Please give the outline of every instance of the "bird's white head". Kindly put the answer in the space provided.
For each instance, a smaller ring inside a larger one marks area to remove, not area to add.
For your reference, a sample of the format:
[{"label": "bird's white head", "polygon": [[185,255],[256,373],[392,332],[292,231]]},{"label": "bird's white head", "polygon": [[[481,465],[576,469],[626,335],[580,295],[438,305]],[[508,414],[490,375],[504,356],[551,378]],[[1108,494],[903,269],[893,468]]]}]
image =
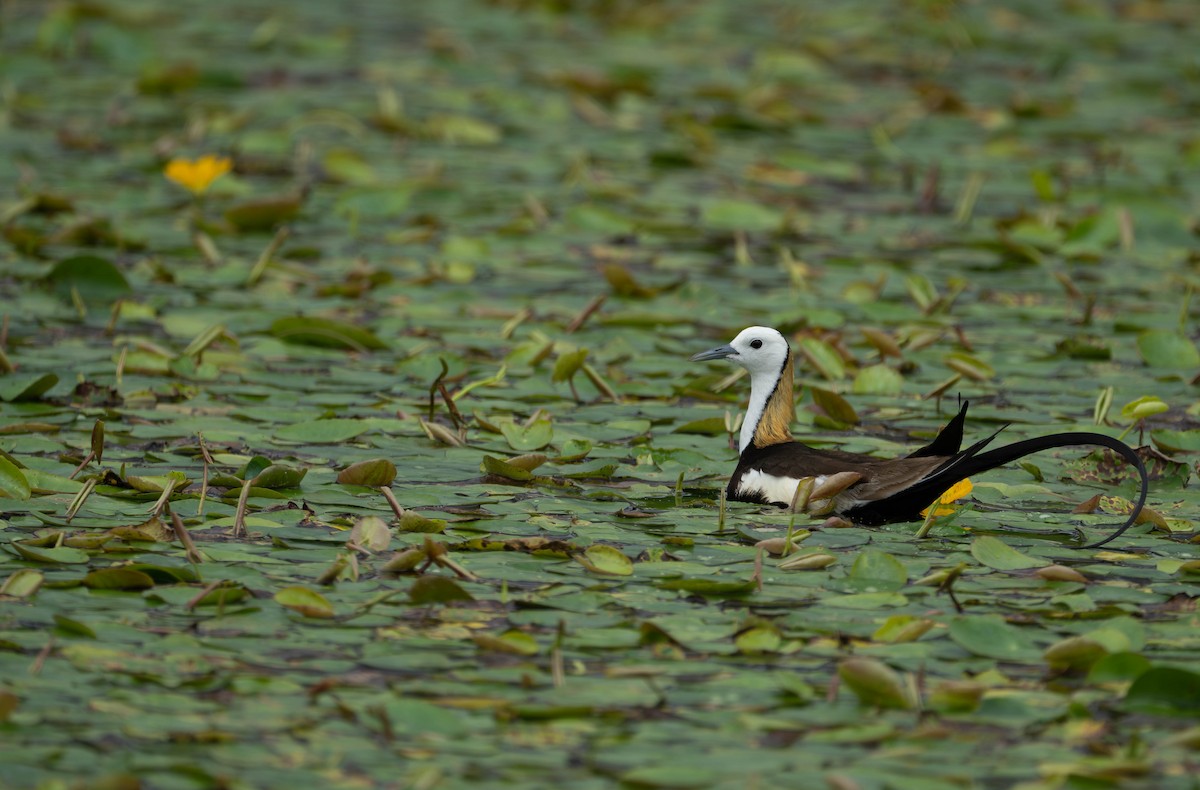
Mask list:
[{"label": "bird's white head", "polygon": [[793,417],[793,368],[789,345],[785,337],[773,328],[755,326],[744,329],[730,344],[693,355],[692,361],[727,359],[747,369],[751,375],[751,396],[739,440],[739,451],[743,452],[752,445],[762,447],[791,440],[789,425]]},{"label": "bird's white head", "polygon": [[694,355],[692,361],[727,359],[747,369],[753,376],[766,375],[778,378],[789,355],[789,346],[787,340],[778,330],[769,327],[753,326],[742,330],[729,345],[722,346]]}]

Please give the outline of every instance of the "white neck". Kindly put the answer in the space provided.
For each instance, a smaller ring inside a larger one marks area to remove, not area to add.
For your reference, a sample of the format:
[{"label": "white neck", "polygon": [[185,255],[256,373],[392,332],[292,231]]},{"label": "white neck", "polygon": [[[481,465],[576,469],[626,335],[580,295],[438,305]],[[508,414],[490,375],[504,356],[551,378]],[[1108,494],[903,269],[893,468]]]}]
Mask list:
[{"label": "white neck", "polygon": [[743,453],[752,443],[756,432],[765,410],[768,400],[775,388],[779,377],[778,373],[761,372],[752,374],[750,398],[745,417],[741,427],[738,448],[739,454]]}]

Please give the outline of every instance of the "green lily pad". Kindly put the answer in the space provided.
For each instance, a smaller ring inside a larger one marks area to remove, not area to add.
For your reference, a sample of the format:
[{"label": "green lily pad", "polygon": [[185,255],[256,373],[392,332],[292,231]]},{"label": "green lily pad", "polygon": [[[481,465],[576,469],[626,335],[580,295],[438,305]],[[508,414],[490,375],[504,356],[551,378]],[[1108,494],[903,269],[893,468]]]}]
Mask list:
[{"label": "green lily pad", "polygon": [[313,590],[299,586],[289,586],[280,590],[273,596],[275,601],[281,605],[306,617],[325,619],[332,618],[334,614],[333,606],[323,595]]},{"label": "green lily pad", "polygon": [[412,603],[420,605],[438,603],[449,603],[459,601],[465,602],[474,601],[473,597],[456,582],[447,578],[436,576],[422,576],[413,582],[409,590],[409,597]]},{"label": "green lily pad", "polygon": [[350,440],[372,429],[372,425],[361,420],[335,418],[331,419],[306,421],[284,426],[275,431],[275,436],[286,441],[321,444],[336,444]]},{"label": "green lily pad", "polygon": [[541,449],[549,445],[553,438],[553,425],[549,419],[542,418],[527,424],[519,424],[509,420],[497,422],[503,434],[511,448],[518,452],[530,452]]},{"label": "green lily pad", "polygon": [[356,351],[386,350],[388,346],[370,331],[346,322],[312,316],[279,318],[271,324],[270,333],[285,342],[299,345]]},{"label": "green lily pad", "polygon": [[56,294],[67,299],[71,298],[73,292],[78,294],[84,301],[108,303],[131,294],[133,290],[122,272],[110,261],[102,257],[91,255],[80,255],[58,261],[46,276],[46,281]]},{"label": "green lily pad", "polygon": [[1143,359],[1150,367],[1169,369],[1188,369],[1200,367],[1200,352],[1193,341],[1182,335],[1164,330],[1148,330],[1138,335],[1137,345]]},{"label": "green lily pad", "polygon": [[338,483],[349,485],[358,485],[372,487],[378,487],[390,485],[396,477],[397,471],[395,466],[390,460],[379,458],[354,463],[339,472],[337,479]]},{"label": "green lily pad", "polygon": [[141,571],[122,567],[114,567],[95,570],[88,573],[83,580],[83,586],[95,589],[135,590],[148,589],[154,586],[155,582],[151,576]]},{"label": "green lily pad", "polygon": [[32,493],[30,485],[23,471],[6,458],[0,456],[0,496],[23,500],[29,499]]},{"label": "green lily pad", "polygon": [[999,539],[991,536],[978,536],[971,543],[971,554],[982,564],[998,570],[1015,570],[1042,567],[1051,563],[1041,560],[1023,554],[1012,548]]},{"label": "green lily pad", "polygon": [[1129,710],[1163,714],[1172,714],[1195,717],[1200,709],[1200,673],[1173,667],[1152,667],[1139,675],[1130,687],[1123,701],[1123,707]]},{"label": "green lily pad", "polygon": [[10,374],[0,378],[0,400],[11,402],[36,401],[59,382],[58,375],[51,373],[44,374]]},{"label": "green lily pad", "polygon": [[617,549],[613,547],[601,544],[596,544],[589,547],[582,556],[577,556],[578,561],[590,570],[597,573],[622,576],[627,576],[633,573],[633,562]]},{"label": "green lily pad", "polygon": [[1022,661],[1035,660],[1039,657],[1039,652],[1027,634],[1016,627],[1006,623],[1002,617],[991,613],[956,617],[950,621],[949,633],[952,640],[967,651],[980,656],[1004,660]]}]

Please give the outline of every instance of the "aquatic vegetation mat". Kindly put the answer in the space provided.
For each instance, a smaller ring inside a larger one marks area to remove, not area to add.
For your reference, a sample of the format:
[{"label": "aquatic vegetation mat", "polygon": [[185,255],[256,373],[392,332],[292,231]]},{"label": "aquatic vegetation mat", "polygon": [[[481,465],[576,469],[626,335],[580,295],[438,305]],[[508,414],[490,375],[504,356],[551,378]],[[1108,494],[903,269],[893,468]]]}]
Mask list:
[{"label": "aquatic vegetation mat", "polygon": [[[183,4],[8,0],[0,9],[0,785],[16,787],[478,787],[1193,788],[1200,754],[1200,549],[1192,475],[1200,448],[1196,331],[1200,163],[1199,90],[1191,3],[876,3],[474,0]],[[1153,482],[1144,521],[1101,551],[1077,548],[1121,522],[1135,491],[1130,469],[1104,453],[1052,451],[982,476],[921,523],[870,529],[721,500],[748,381],[721,364],[686,361],[755,323],[781,328],[797,353],[796,436],[817,446],[894,455],[920,447],[969,398],[968,442],[1003,426],[1006,441],[1066,430],[1100,430],[1140,446]]]}]

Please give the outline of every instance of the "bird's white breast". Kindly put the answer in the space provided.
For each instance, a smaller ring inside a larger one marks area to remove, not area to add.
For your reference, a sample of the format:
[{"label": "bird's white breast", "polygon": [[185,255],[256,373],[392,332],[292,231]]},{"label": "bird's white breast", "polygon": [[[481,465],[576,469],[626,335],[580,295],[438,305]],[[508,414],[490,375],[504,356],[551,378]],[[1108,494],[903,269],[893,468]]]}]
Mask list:
[{"label": "bird's white breast", "polygon": [[[752,469],[743,474],[737,488],[738,495],[758,495],[772,502],[788,505],[792,502],[801,479],[793,477],[772,475],[756,469]],[[825,480],[825,476],[817,476],[813,485],[819,485]]]}]

